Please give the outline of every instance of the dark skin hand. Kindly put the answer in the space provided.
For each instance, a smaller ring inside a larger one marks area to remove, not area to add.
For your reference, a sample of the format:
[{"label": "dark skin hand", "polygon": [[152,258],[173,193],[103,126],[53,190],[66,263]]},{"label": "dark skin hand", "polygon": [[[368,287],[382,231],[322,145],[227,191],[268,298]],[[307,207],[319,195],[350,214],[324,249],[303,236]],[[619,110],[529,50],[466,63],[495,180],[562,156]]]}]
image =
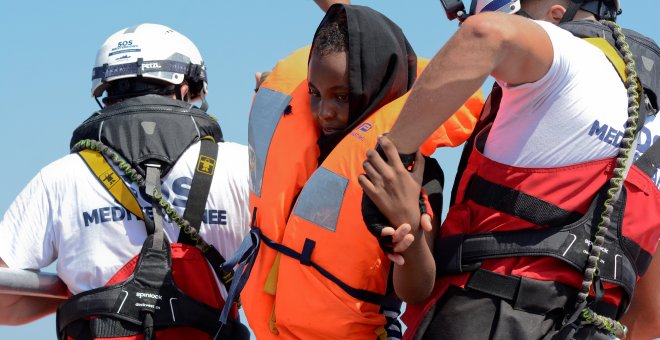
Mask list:
[{"label": "dark skin hand", "polygon": [[405,301],[411,303],[418,302],[428,297],[433,287],[435,275],[435,265],[431,252],[433,241],[431,217],[427,213],[420,216],[419,197],[424,167],[424,158],[417,152],[414,168],[411,174],[402,164],[395,146],[386,136],[381,136],[379,141],[389,161],[384,161],[374,149],[367,152],[367,158],[363,164],[366,175],[360,175],[358,180],[364,191],[373,201],[380,210],[396,228],[390,227],[383,228],[381,236],[393,236],[394,254],[386,254],[390,260],[395,263],[393,276],[395,290],[398,296]]}]

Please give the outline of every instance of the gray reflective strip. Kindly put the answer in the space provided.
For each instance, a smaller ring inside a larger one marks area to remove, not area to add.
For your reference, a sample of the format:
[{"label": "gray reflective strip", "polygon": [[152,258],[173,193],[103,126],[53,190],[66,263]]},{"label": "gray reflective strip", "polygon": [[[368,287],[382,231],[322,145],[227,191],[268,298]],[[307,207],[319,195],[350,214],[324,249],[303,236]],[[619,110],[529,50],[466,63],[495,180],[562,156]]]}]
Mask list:
[{"label": "gray reflective strip", "polygon": [[323,167],[319,167],[314,173],[305,185],[297,201],[293,214],[326,229],[335,233],[340,210],[348,183],[348,179],[341,176]]},{"label": "gray reflective strip", "polygon": [[261,196],[263,176],[267,154],[277,125],[292,97],[286,94],[265,88],[259,88],[250,113],[248,131],[249,156],[250,164],[250,191],[259,197]]}]

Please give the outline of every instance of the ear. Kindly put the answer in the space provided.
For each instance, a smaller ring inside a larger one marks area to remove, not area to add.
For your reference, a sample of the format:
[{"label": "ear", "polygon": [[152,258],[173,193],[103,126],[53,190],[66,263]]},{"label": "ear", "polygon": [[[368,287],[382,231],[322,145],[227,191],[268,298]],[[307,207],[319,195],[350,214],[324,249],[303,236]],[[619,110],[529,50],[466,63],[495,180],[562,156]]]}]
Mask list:
[{"label": "ear", "polygon": [[553,24],[558,25],[566,12],[566,8],[560,5],[552,5],[548,11],[547,15],[547,19],[549,19]]},{"label": "ear", "polygon": [[185,98],[190,98],[190,90],[189,86],[187,82],[183,82],[180,87],[180,93],[181,97],[179,98],[183,98],[185,101]]}]

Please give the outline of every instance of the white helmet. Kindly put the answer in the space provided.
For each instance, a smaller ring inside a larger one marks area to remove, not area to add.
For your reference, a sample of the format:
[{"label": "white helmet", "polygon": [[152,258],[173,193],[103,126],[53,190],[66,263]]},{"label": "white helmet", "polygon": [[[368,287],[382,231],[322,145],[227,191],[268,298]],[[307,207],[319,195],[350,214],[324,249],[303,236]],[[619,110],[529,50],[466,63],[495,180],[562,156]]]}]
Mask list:
[{"label": "white helmet", "polygon": [[186,79],[190,85],[192,96],[205,95],[207,86],[206,70],[200,53],[196,46],[185,36],[166,26],[155,24],[139,24],[119,31],[110,36],[102,45],[98,51],[92,77],[92,96],[99,97],[109,86],[109,82],[121,79],[142,77],[176,85],[180,84]]},{"label": "white helmet", "polygon": [[466,11],[465,6],[462,0],[441,0],[441,4],[442,4],[449,20],[457,19],[462,22],[470,16],[476,14],[483,12],[502,12],[510,14],[518,12],[521,8],[520,0],[471,0],[470,11]]},{"label": "white helmet", "polygon": [[470,14],[475,14],[483,12],[502,12],[511,14],[519,11],[521,7],[520,0],[472,0]]}]

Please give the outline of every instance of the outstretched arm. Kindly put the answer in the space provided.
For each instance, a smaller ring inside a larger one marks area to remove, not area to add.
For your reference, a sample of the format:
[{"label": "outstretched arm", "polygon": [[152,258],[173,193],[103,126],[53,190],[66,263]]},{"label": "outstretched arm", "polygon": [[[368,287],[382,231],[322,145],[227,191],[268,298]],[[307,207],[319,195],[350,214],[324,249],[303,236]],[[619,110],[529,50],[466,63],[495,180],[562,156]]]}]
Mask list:
[{"label": "outstretched arm", "polygon": [[500,81],[513,85],[533,82],[543,77],[551,66],[553,58],[552,44],[545,30],[533,21],[519,16],[492,12],[486,12],[468,18],[454,35],[434,57],[415,83],[398,119],[394,125],[389,135],[399,151],[405,154],[415,152],[430,135],[479,89],[490,74]]},{"label": "outstretched arm", "polygon": [[[60,299],[20,295],[0,294],[0,325],[19,325],[31,322],[55,312],[58,306],[66,300]],[[0,258],[0,267],[8,267],[4,261]]]}]

